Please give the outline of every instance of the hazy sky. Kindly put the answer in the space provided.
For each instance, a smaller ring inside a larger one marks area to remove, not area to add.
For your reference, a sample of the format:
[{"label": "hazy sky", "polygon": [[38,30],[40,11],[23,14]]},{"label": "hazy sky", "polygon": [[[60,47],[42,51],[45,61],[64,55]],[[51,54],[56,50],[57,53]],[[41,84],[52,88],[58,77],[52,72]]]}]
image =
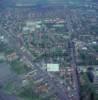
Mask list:
[{"label": "hazy sky", "polygon": [[49,4],[58,3],[56,4],[63,3],[61,4],[66,3],[66,1],[78,2],[82,1],[80,2],[88,1],[90,0],[0,0],[0,3],[3,2],[2,5],[15,4]]}]

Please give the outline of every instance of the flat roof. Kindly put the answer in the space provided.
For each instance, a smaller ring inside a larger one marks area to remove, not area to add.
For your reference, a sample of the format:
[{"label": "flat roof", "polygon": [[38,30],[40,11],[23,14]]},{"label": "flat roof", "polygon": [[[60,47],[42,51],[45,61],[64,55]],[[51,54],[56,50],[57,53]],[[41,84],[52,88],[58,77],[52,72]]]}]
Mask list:
[{"label": "flat roof", "polygon": [[47,71],[50,72],[58,72],[59,70],[59,64],[54,64],[51,63],[47,64]]}]

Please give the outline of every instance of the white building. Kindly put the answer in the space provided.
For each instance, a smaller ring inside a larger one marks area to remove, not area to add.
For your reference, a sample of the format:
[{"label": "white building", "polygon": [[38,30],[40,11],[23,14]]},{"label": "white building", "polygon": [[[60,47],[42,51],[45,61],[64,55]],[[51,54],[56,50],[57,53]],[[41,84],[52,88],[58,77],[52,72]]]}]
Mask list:
[{"label": "white building", "polygon": [[58,72],[59,70],[59,64],[55,64],[49,63],[51,64],[47,64],[47,71],[50,72]]}]

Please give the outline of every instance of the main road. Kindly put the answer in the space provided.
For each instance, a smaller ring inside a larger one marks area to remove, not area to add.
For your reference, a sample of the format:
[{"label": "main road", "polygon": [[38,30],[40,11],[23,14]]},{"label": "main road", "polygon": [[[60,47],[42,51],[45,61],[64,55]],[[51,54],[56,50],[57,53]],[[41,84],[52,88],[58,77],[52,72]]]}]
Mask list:
[{"label": "main road", "polygon": [[72,39],[72,37],[69,41],[69,43],[70,49],[69,47],[70,51],[70,58],[71,56],[70,66],[72,67],[73,71],[72,75],[73,73],[72,79],[73,77],[74,92],[75,90],[74,94],[75,92],[74,99],[72,100],[80,100],[80,94],[79,81],[77,71],[76,60],[75,49],[75,45]]},{"label": "main road", "polygon": [[80,93],[79,82],[77,72],[76,59],[75,46],[73,39],[74,37],[73,38],[74,33],[76,33],[73,28],[73,24],[72,20],[73,16],[71,12],[70,13],[70,14],[66,16],[67,26],[67,27],[69,31],[69,52],[71,60],[70,61],[70,65],[73,70],[73,74],[72,72],[73,76],[72,76],[74,88],[74,93],[73,100],[80,100]]}]

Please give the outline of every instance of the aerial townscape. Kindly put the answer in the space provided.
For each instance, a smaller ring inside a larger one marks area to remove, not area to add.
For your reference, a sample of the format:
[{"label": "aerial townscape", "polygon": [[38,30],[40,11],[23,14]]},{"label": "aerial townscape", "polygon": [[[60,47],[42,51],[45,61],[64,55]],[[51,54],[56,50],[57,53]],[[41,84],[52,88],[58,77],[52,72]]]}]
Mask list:
[{"label": "aerial townscape", "polygon": [[96,0],[0,0],[0,100],[98,100],[98,1]]}]

